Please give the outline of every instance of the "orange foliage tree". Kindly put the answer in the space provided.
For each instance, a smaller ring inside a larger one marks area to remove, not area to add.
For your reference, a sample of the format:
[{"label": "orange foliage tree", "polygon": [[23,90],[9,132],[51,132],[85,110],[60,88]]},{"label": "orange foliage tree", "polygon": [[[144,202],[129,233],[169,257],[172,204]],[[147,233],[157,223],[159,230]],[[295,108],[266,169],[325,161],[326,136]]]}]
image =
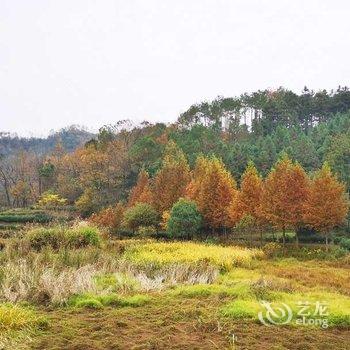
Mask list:
[{"label": "orange foliage tree", "polygon": [[311,180],[304,207],[304,220],[308,225],[325,235],[327,248],[328,249],[329,234],[331,229],[337,225],[342,223],[345,219],[349,209],[349,202],[346,197],[345,186],[340,182],[336,178],[332,173],[329,166],[326,162],[321,169],[316,173],[315,177]]},{"label": "orange foliage tree", "polygon": [[123,219],[123,216],[125,209],[122,203],[118,203],[115,207],[109,207],[104,209],[97,213],[92,214],[90,218],[89,217],[89,221],[97,225],[98,226],[104,227],[110,229],[108,230],[118,231],[121,227]]},{"label": "orange foliage tree", "polygon": [[157,173],[154,179],[153,190],[153,204],[160,214],[167,210],[170,210],[172,206],[179,198],[184,196],[186,188],[190,180],[190,174],[188,162],[184,154],[174,141],[169,141],[166,147],[161,169]]},{"label": "orange foliage tree", "polygon": [[200,213],[203,215],[206,225],[212,229],[225,228],[229,226],[228,206],[229,206],[236,192],[236,184],[230,173],[225,167],[222,161],[215,157],[208,158],[200,157],[197,160],[195,168],[193,172],[193,178],[187,189],[187,196],[197,203]]},{"label": "orange foliage tree", "polygon": [[229,207],[229,216],[232,225],[236,225],[245,217],[249,216],[252,219],[248,221],[251,223],[250,231],[257,229],[263,222],[263,218],[261,212],[261,202],[263,187],[263,181],[252,161],[248,165],[242,176],[240,188]]},{"label": "orange foliage tree", "polygon": [[144,203],[151,204],[152,202],[152,194],[150,186],[150,181],[148,173],[144,170],[142,169],[139,174],[138,179],[136,184],[132,189],[129,196],[128,207],[134,206],[137,203]]},{"label": "orange foliage tree", "polygon": [[303,218],[303,206],[306,198],[308,181],[307,175],[303,169],[299,164],[293,164],[286,154],[275,164],[275,166],[269,174],[264,183],[261,207],[262,212],[265,218],[275,226],[282,230],[283,236],[283,244],[285,247],[285,233],[287,226],[296,229],[302,224]]}]

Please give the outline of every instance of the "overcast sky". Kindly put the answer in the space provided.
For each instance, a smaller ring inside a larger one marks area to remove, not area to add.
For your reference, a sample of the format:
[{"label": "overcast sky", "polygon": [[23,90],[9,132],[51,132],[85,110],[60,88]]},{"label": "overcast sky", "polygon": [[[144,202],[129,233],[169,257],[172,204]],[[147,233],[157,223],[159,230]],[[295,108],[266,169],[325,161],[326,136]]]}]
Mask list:
[{"label": "overcast sky", "polygon": [[0,0],[0,131],[16,132],[20,135],[45,135],[51,130],[74,124],[84,125],[91,129],[126,118],[136,121],[172,121],[191,104],[219,96],[232,96],[258,89],[284,87],[300,92],[304,85],[314,89],[327,88],[350,84],[350,2],[337,0],[300,1],[295,0],[124,0]]}]

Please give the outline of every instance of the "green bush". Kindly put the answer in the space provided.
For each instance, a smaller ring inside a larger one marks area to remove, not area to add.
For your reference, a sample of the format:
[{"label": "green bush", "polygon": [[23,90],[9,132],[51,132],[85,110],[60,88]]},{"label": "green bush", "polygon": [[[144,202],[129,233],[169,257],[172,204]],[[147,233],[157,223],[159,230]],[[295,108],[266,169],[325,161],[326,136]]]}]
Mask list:
[{"label": "green bush", "polygon": [[128,228],[132,230],[136,230],[140,227],[157,226],[160,219],[158,214],[154,208],[150,205],[145,203],[139,203],[134,206],[130,208],[125,212],[124,217],[124,223]]},{"label": "green bush", "polygon": [[348,250],[350,250],[350,238],[346,238],[344,237],[340,240],[339,244],[341,248]]},{"label": "green bush", "polygon": [[82,227],[76,228],[69,230],[66,231],[65,235],[66,241],[69,247],[74,248],[80,248],[91,245],[95,246],[99,245],[100,241],[100,237],[98,228],[87,226],[86,227]]},{"label": "green bush", "polygon": [[64,244],[65,239],[64,230],[58,227],[56,228],[46,228],[42,227],[33,229],[28,232],[26,237],[29,242],[31,247],[35,249],[39,250],[46,246],[50,246],[54,249],[57,249]]},{"label": "green bush", "polygon": [[167,228],[169,235],[173,238],[183,238],[187,237],[188,239],[192,238],[194,234],[198,232],[201,226],[202,220],[201,214],[198,211],[196,203],[186,199],[180,198],[173,206],[170,213],[170,217],[168,221]]}]

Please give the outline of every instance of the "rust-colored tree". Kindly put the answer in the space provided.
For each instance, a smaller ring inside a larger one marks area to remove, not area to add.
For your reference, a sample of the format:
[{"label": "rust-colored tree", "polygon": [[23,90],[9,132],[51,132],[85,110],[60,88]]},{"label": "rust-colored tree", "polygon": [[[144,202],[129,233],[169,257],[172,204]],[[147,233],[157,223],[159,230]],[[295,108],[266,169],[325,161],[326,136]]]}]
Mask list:
[{"label": "rust-colored tree", "polygon": [[206,226],[212,228],[213,230],[221,228],[226,229],[229,225],[229,221],[228,208],[236,192],[236,184],[233,178],[229,172],[225,167],[222,161],[215,157],[207,158],[200,157],[197,161],[193,174],[193,178],[190,185],[188,187],[188,197],[192,199],[197,203],[200,213],[203,215]]},{"label": "rust-colored tree", "polygon": [[186,188],[190,180],[190,174],[188,162],[184,154],[174,141],[169,141],[166,147],[161,169],[159,170],[154,179],[153,190],[153,204],[160,214],[167,210],[170,210],[172,206],[179,198],[184,196]]},{"label": "rust-colored tree", "polygon": [[250,239],[252,245],[252,233],[260,228],[261,240],[262,242],[262,232],[261,227],[264,221],[261,211],[261,202],[263,187],[263,181],[256,168],[252,162],[250,162],[242,176],[240,188],[229,207],[229,216],[232,226],[240,225],[246,227],[244,224],[249,224],[247,228],[250,233]]},{"label": "rust-colored tree", "polygon": [[342,223],[345,219],[349,209],[349,202],[346,197],[345,186],[340,182],[336,178],[332,173],[329,166],[326,162],[321,169],[316,173],[314,178],[310,181],[310,185],[308,189],[307,198],[304,207],[304,219],[307,224],[321,233],[325,235],[327,249],[328,251],[328,247],[330,231],[336,226]]},{"label": "rust-colored tree", "polygon": [[282,230],[283,238],[283,245],[285,248],[286,232],[287,228],[297,229],[302,224],[303,214],[303,206],[306,198],[308,177],[302,167],[298,164],[293,164],[286,154],[276,164],[266,179],[264,184],[261,205],[262,214],[266,219],[276,227]]},{"label": "rust-colored tree", "polygon": [[137,203],[144,203],[151,204],[152,202],[152,194],[150,185],[150,181],[148,173],[144,170],[142,169],[139,174],[138,179],[136,184],[132,189],[130,193],[128,204],[127,206],[129,207],[133,206]]},{"label": "rust-colored tree", "polygon": [[98,226],[106,228],[115,233],[116,232],[121,228],[124,213],[125,209],[122,203],[120,202],[114,207],[109,207],[104,209],[97,213],[92,214],[90,218],[89,217],[89,221],[97,225]]}]

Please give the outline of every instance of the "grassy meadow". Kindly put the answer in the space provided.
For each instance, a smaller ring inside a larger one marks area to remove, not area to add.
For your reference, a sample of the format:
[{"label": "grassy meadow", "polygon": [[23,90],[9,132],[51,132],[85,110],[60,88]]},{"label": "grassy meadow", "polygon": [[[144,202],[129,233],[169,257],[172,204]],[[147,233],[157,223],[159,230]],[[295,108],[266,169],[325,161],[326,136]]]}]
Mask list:
[{"label": "grassy meadow", "polygon": [[[57,220],[48,224],[42,224],[43,213],[24,213],[30,220],[21,227],[3,235],[0,256],[0,344],[3,349],[242,349],[347,349],[350,341],[350,256],[335,246],[327,253],[319,249],[290,249],[284,256],[278,243],[268,243],[258,249],[196,241],[165,241],[147,238],[137,239],[116,239],[85,222],[64,223]],[[313,304],[321,301],[328,305],[327,328],[317,325],[297,325],[295,321],[299,301],[307,301]],[[259,321],[258,314],[264,311],[262,300],[277,306],[284,302],[293,310],[293,319],[289,324],[265,326]],[[35,223],[34,215],[40,218]]]}]

